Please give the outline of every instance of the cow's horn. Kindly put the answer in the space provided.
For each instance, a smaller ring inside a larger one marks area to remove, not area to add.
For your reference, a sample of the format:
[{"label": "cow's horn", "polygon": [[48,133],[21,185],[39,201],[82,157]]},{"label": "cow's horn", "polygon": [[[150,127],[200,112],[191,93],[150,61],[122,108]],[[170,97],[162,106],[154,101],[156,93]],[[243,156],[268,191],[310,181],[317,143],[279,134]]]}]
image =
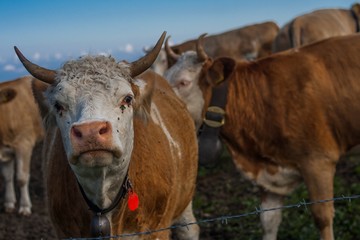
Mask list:
[{"label": "cow's horn", "polygon": [[205,51],[203,47],[203,38],[208,34],[206,33],[205,33],[201,35],[198,39],[196,43],[196,47],[198,59],[201,62],[205,62],[208,58],[208,56]]},{"label": "cow's horn", "polygon": [[15,51],[19,59],[30,74],[34,76],[36,78],[44,82],[51,84],[55,81],[56,71],[47,69],[39,66],[29,61],[20,51],[15,45],[14,47]]},{"label": "cow's horn", "polygon": [[168,41],[171,36],[168,36],[165,42],[165,49],[167,56],[171,58],[175,61],[177,61],[179,59],[180,55],[174,52],[170,46],[169,47]]},{"label": "cow's horn", "polygon": [[153,63],[157,57],[160,51],[166,35],[166,31],[164,31],[160,38],[152,50],[147,53],[146,55],[139,59],[135,61],[130,64],[130,72],[132,77],[134,77],[140,74],[149,68]]}]

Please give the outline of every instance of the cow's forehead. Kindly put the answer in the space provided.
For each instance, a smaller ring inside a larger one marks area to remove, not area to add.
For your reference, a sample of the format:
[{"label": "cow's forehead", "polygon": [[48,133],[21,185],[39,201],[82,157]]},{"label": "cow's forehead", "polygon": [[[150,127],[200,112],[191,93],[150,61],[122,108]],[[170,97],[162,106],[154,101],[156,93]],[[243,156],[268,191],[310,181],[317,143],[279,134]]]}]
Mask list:
[{"label": "cow's forehead", "polygon": [[65,63],[62,68],[58,70],[56,78],[57,84],[50,87],[45,94],[51,106],[57,102],[58,102],[68,105],[81,102],[86,102],[90,99],[102,99],[108,101],[112,101],[116,102],[120,96],[132,93],[131,83],[133,80],[130,76],[129,64],[123,62],[117,63],[114,58],[103,56],[87,56],[76,60],[72,60]]},{"label": "cow's forehead", "polygon": [[179,67],[188,69],[191,68],[196,68],[197,66],[201,66],[201,62],[199,62],[197,54],[195,51],[188,51],[186,52],[185,52],[180,56],[175,65],[179,66]]},{"label": "cow's forehead", "polygon": [[187,51],[181,55],[175,64],[165,72],[164,76],[170,81],[172,81],[178,78],[182,73],[187,72],[192,72],[196,73],[199,72],[202,66],[202,62],[199,62],[197,54],[195,51]]},{"label": "cow's forehead", "polygon": [[127,63],[123,62],[118,63],[115,59],[111,57],[101,56],[86,56],[76,60],[72,60],[65,63],[62,68],[58,70],[57,79],[59,86],[63,83],[69,84],[75,87],[87,88],[91,88],[93,86],[103,85],[107,89],[116,87],[118,83],[125,80],[130,83],[131,81],[129,66]]}]

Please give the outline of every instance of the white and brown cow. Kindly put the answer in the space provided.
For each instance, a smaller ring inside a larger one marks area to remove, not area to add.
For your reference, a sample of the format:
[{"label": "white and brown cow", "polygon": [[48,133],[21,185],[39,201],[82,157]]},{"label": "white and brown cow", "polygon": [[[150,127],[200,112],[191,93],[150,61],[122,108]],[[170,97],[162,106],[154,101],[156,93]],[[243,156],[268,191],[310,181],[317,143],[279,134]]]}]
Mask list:
[{"label": "white and brown cow", "polygon": [[32,93],[31,86],[32,82],[37,80],[29,76],[14,80],[0,83],[0,161],[1,169],[5,182],[5,199],[4,203],[6,212],[14,212],[16,204],[16,197],[14,185],[15,169],[16,167],[16,178],[20,191],[19,214],[24,215],[31,215],[31,201],[29,193],[30,167],[31,158],[34,146],[43,139],[43,132],[42,123],[38,108]]},{"label": "white and brown cow", "polygon": [[[165,38],[165,32],[151,52],[133,63],[117,62],[112,57],[98,56],[85,56],[77,60],[67,62],[57,71],[45,69],[31,63],[16,49],[17,54],[29,72],[45,83],[34,85],[34,91],[46,124],[44,155],[47,161],[46,174],[47,197],[50,216],[59,237],[75,237],[104,236],[135,233],[165,228],[177,223],[195,222],[192,210],[192,201],[197,173],[197,144],[194,124],[184,105],[173,92],[167,81],[152,71],[146,71],[155,59]],[[199,230],[197,225],[176,229],[177,238],[182,239],[198,239]],[[170,229],[147,235],[140,235],[135,239],[170,239]],[[139,204],[137,210],[135,201],[135,192],[138,196]],[[110,231],[102,229],[110,222]],[[93,218],[89,207],[95,212]]]},{"label": "white and brown cow", "polygon": [[[221,136],[231,154],[236,167],[247,177],[264,188],[265,194],[262,200],[262,208],[280,207],[284,196],[290,194],[303,179],[313,201],[333,198],[333,181],[337,162],[341,156],[354,146],[360,143],[360,35],[355,34],[346,36],[330,38],[295,50],[289,50],[252,62],[238,62],[231,58],[220,58],[213,60],[208,58],[199,44],[198,52],[188,52],[182,55],[177,63],[165,73],[175,91],[186,103],[195,121],[199,124],[209,106],[213,94],[221,88],[227,89],[224,123],[220,131]],[[334,207],[333,202],[311,205],[312,214],[324,240],[334,239],[333,228]],[[264,231],[263,239],[276,239],[278,227],[281,221],[281,211],[270,211],[260,215]]]},{"label": "white and brown cow", "polygon": [[299,16],[287,23],[281,28],[273,43],[272,51],[277,52],[293,48],[297,48],[303,45],[309,44],[317,41],[336,36],[340,36],[355,33],[360,31],[360,4],[356,3],[351,6],[351,9],[321,9]]}]

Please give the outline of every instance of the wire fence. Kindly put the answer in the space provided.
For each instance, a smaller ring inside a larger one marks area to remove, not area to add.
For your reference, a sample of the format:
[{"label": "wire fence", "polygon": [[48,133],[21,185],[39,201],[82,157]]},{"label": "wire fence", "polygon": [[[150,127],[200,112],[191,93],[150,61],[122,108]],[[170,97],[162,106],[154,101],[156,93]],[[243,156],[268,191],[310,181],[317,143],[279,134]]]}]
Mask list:
[{"label": "wire fence", "polygon": [[329,202],[346,201],[344,200],[351,202],[351,200],[360,198],[360,195],[353,195],[351,196],[345,196],[335,197],[331,199],[327,199],[315,201],[308,201],[302,200],[301,202],[293,204],[281,206],[281,207],[263,209],[260,207],[256,207],[254,211],[236,215],[229,215],[206,219],[198,220],[199,221],[174,225],[164,228],[153,230],[148,230],[146,231],[119,235],[103,237],[87,238],[66,238],[63,240],[95,240],[112,239],[116,239],[133,237],[141,235],[148,235],[159,232],[164,231],[172,230],[173,229],[187,227],[191,225],[196,225],[194,224],[200,225],[205,223],[216,222],[220,222],[226,225],[229,219],[236,219],[253,215],[258,215],[265,212],[282,210],[303,207],[307,208],[307,206],[315,204],[320,204]]}]

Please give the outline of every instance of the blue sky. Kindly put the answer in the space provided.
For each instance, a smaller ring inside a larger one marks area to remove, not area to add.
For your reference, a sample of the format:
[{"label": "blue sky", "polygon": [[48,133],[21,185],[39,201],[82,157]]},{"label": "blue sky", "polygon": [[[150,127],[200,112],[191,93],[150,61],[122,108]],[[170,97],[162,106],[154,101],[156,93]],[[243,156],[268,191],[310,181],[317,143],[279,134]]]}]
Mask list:
[{"label": "blue sky", "polygon": [[203,33],[213,34],[244,26],[267,21],[275,21],[280,27],[294,17],[321,8],[349,8],[355,1],[343,0],[304,0],[298,1],[286,0],[261,0],[257,1],[229,0],[216,1],[212,0],[183,0],[179,1],[171,0],[164,1],[136,0],[131,1],[117,0],[60,0],[27,0],[0,0],[0,81],[10,80],[27,74],[14,54],[13,48],[15,44],[32,61],[48,68],[57,68],[66,60],[73,59],[87,53],[96,54],[111,54],[119,60],[125,59],[131,61],[141,56],[143,47],[153,45],[165,29],[175,44],[186,40],[196,38]]}]

